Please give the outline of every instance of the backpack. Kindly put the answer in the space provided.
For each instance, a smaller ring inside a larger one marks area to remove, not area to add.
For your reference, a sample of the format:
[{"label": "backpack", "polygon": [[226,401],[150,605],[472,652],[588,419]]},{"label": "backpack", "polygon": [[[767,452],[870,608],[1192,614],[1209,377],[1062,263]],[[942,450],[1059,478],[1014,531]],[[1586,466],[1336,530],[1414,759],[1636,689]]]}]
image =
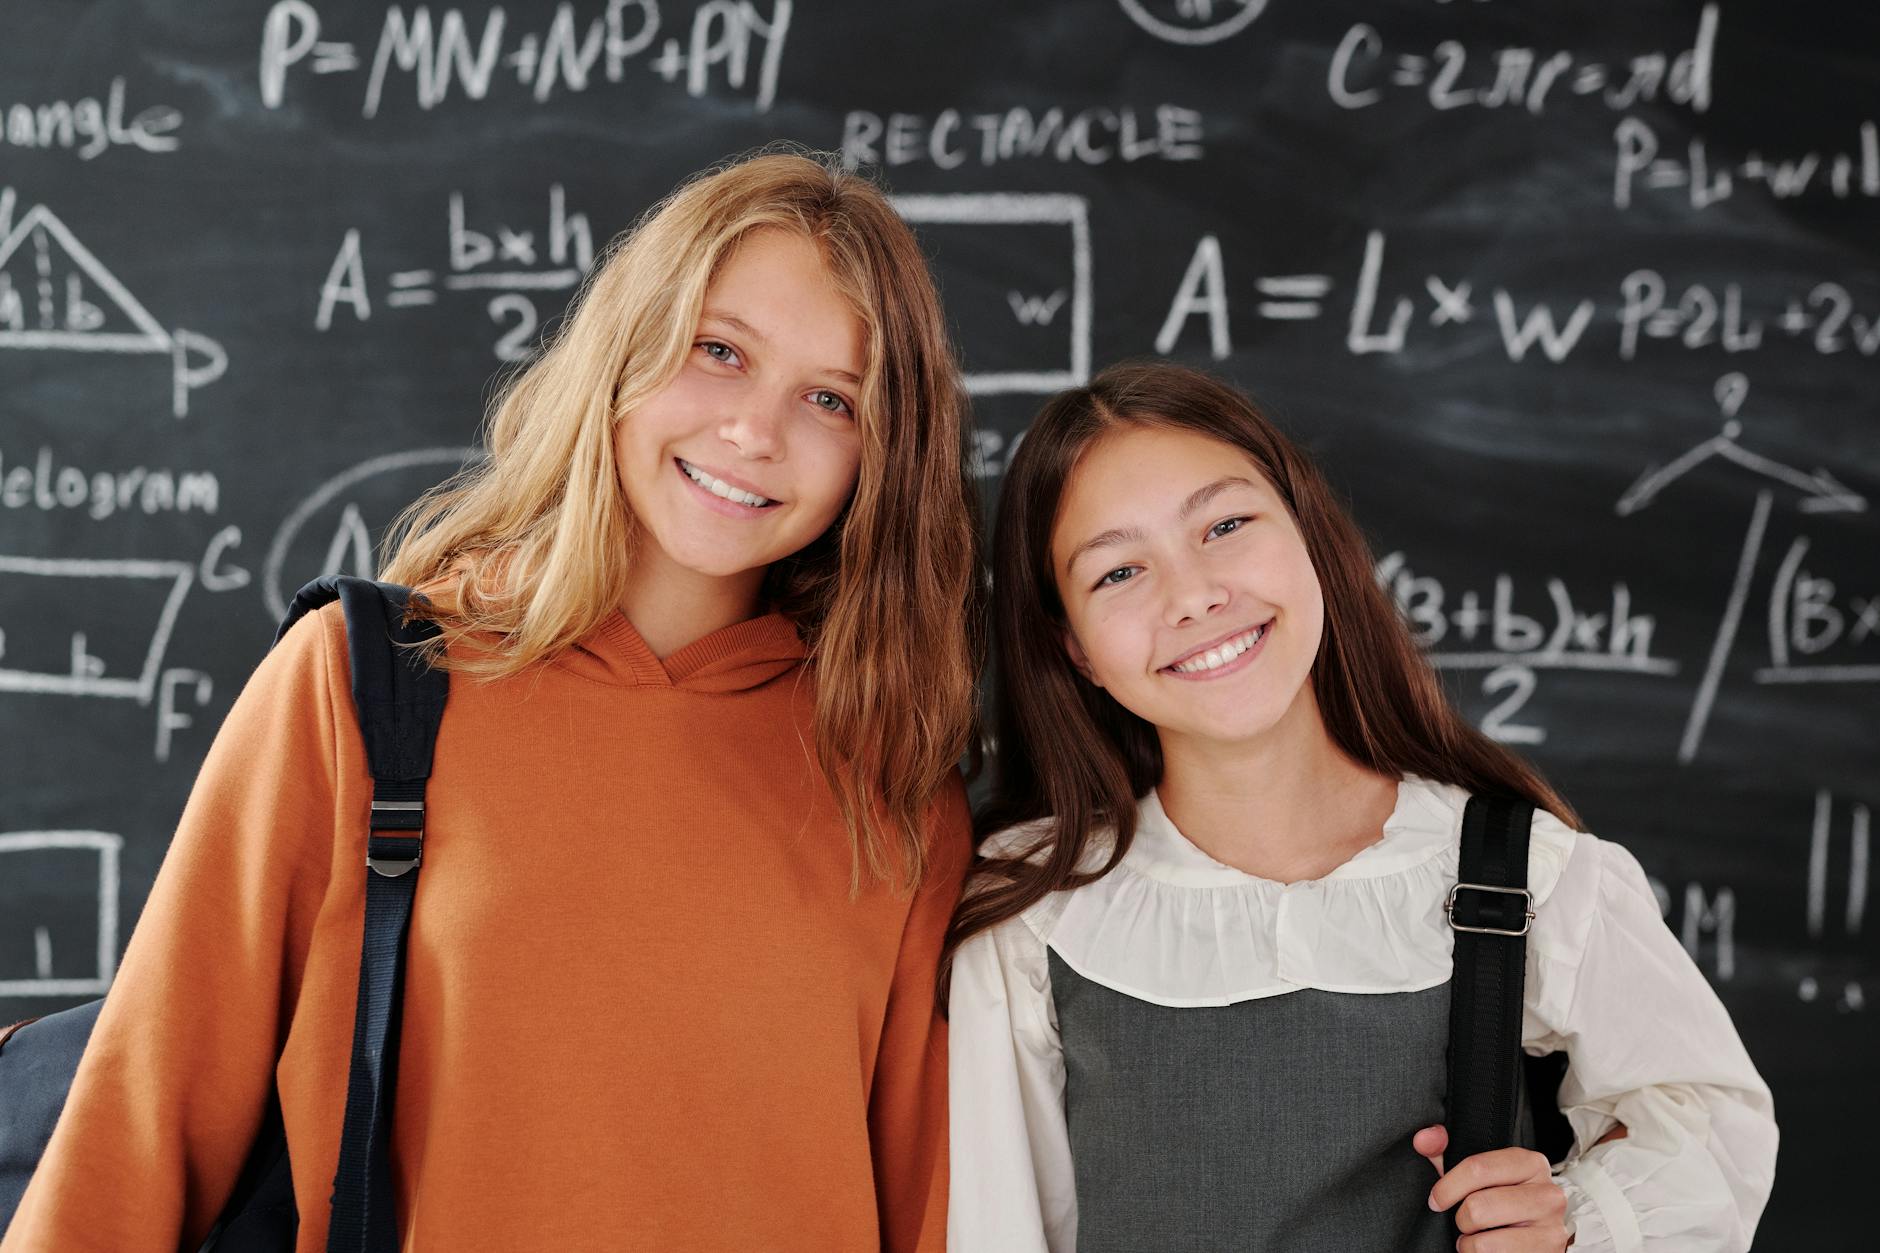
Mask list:
[{"label": "backpack", "polygon": [[[422,850],[425,789],[449,684],[446,672],[430,668],[411,647],[439,634],[434,622],[407,620],[410,589],[346,576],[328,576],[300,588],[274,639],[276,644],[304,614],[338,599],[345,615],[355,709],[374,783],[366,866],[367,891],[359,989],[339,1161],[332,1200],[328,1253],[395,1253],[398,1241],[389,1158],[407,933]],[[85,1044],[103,1003],[97,1001],[0,1030],[0,1234],[8,1227],[64,1105]],[[278,1096],[271,1103],[229,1200],[202,1246],[201,1253],[292,1253],[299,1223]]]},{"label": "backpack", "polygon": [[1446,1169],[1476,1153],[1518,1145],[1532,1145],[1553,1162],[1562,1161],[1574,1142],[1570,1125],[1558,1107],[1557,1091],[1568,1061],[1565,1052],[1530,1057],[1521,1046],[1526,937],[1535,914],[1527,883],[1528,846],[1534,806],[1513,797],[1473,795],[1464,810],[1457,881],[1448,894],[1444,910],[1454,933],[1445,1125],[1450,1139],[1444,1156]]}]

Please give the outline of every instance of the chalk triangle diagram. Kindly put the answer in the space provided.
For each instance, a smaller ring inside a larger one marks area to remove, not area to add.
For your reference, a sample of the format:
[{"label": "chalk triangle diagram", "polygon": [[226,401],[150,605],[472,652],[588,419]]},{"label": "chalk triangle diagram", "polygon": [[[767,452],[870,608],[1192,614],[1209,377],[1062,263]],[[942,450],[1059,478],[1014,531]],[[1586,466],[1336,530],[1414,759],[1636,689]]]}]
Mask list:
[{"label": "chalk triangle diagram", "polygon": [[40,205],[29,210],[0,241],[0,348],[68,349],[128,353],[171,353],[174,339],[47,207]]}]

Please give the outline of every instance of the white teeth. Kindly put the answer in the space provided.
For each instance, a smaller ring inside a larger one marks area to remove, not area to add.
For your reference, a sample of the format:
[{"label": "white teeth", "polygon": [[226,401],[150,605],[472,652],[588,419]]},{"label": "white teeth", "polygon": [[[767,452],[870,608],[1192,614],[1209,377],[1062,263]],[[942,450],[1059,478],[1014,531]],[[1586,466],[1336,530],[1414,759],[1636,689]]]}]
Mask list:
[{"label": "white teeth", "polygon": [[741,490],[710,475],[682,460],[678,461],[684,473],[696,483],[719,497],[752,507],[763,507],[775,502],[767,498]]},{"label": "white teeth", "polygon": [[1187,674],[1204,672],[1216,669],[1232,661],[1247,651],[1264,636],[1265,627],[1260,627],[1235,638],[1183,663],[1169,667],[1173,672]]}]

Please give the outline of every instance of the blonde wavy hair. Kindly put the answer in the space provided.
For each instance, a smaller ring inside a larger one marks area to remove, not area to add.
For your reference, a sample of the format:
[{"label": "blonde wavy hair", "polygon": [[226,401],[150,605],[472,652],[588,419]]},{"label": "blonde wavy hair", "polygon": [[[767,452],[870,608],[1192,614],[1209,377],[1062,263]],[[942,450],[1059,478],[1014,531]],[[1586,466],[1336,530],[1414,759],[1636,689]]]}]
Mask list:
[{"label": "blonde wavy hair", "polygon": [[[486,423],[487,458],[429,492],[401,514],[387,534],[384,578],[424,589],[442,630],[440,664],[486,678],[515,674],[562,651],[617,611],[637,529],[620,490],[615,467],[615,426],[676,375],[693,343],[707,286],[743,237],[757,228],[785,228],[813,242],[866,330],[865,364],[858,405],[862,457],[853,498],[822,538],[769,569],[765,586],[770,603],[793,619],[806,644],[815,685],[814,748],[850,835],[858,888],[864,864],[875,878],[912,888],[928,866],[926,812],[972,739],[982,627],[976,488],[968,472],[969,413],[934,285],[915,237],[876,185],[820,156],[767,152],[701,174],[683,185],[609,246],[546,350],[494,398]],[[449,647],[477,635],[475,654],[454,660]]]}]

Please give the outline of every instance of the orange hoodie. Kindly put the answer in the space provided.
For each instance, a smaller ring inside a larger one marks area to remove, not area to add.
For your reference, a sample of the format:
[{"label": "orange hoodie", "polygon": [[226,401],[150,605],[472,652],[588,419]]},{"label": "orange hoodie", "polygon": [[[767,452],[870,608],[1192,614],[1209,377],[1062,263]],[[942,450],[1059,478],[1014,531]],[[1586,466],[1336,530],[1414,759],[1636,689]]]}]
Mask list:
[{"label": "orange hoodie", "polygon": [[[732,625],[658,661],[622,615],[534,673],[488,683],[455,674],[438,742],[408,956],[392,1159],[405,1249],[453,1253],[596,1250],[838,1253],[944,1249],[947,1158],[944,1027],[933,1011],[938,948],[971,851],[966,801],[956,778],[930,814],[935,872],[913,898],[872,883],[851,897],[849,842],[811,752],[812,680],[792,624],[775,614]],[[215,740],[108,998],[61,1121],[0,1253],[169,1253],[198,1244],[231,1189],[275,1084],[279,1086],[301,1219],[299,1253],[324,1250],[346,1088],[362,933],[369,778],[351,705],[343,618],[333,605],[297,626],[259,667]]]}]

